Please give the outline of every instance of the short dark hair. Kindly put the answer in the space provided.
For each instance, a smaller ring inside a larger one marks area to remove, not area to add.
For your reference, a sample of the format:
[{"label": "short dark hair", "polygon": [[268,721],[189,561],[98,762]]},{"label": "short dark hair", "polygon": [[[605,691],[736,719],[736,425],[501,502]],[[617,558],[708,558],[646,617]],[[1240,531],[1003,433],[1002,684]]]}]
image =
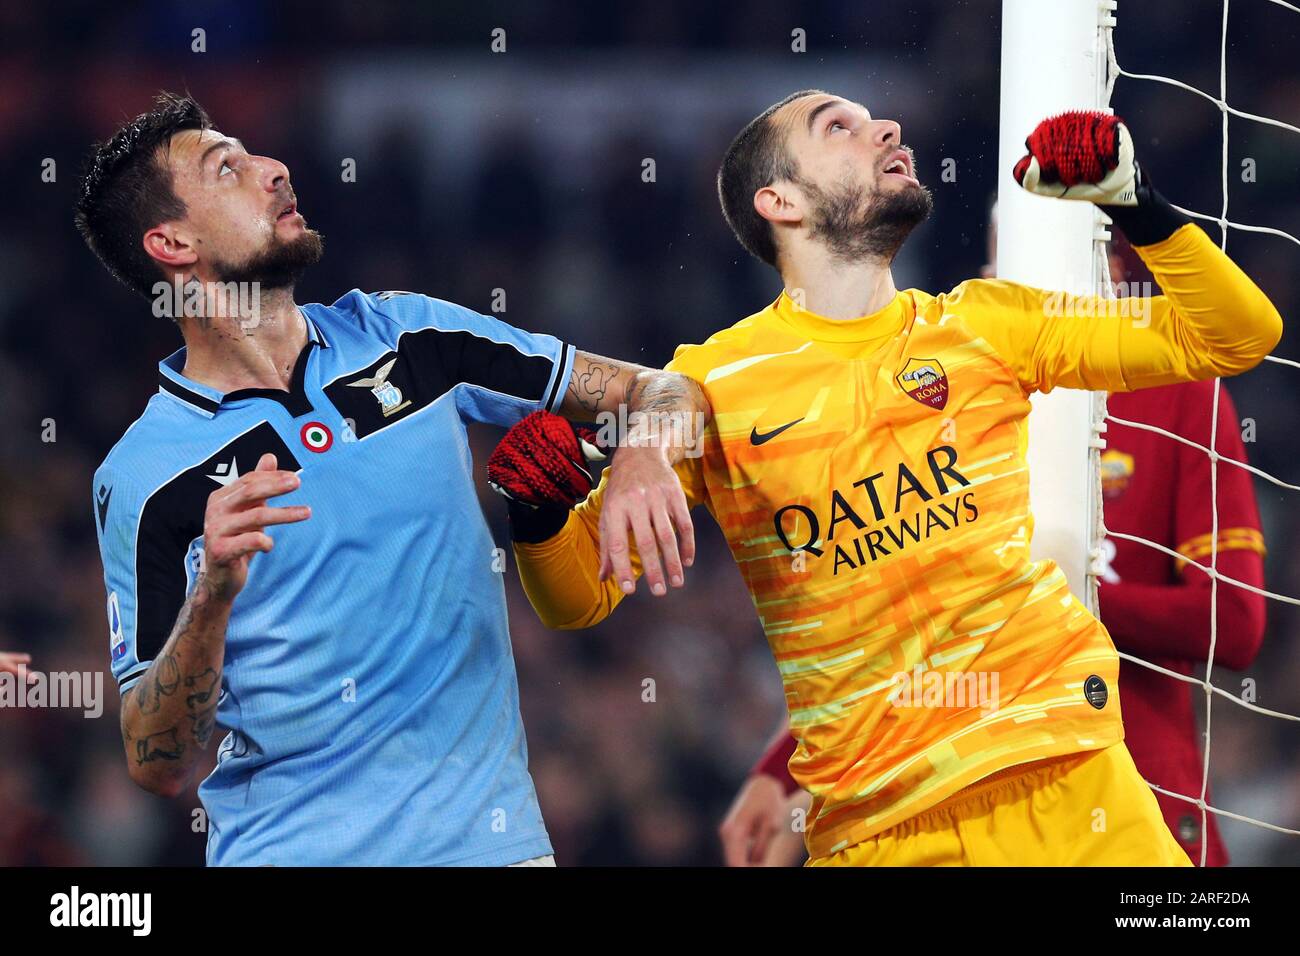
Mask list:
[{"label": "short dark hair", "polygon": [[185,216],[186,204],[175,194],[171,172],[163,156],[171,137],[179,131],[212,127],[206,111],[190,96],[161,91],[156,98],[154,108],[123,125],[109,140],[95,145],[87,160],[75,212],[75,225],[91,250],[115,278],[148,299],[161,274],[158,266],[142,247],[143,234],[160,223]]},{"label": "short dark hair", "polygon": [[770,266],[777,267],[777,252],[772,225],[754,210],[753,198],[757,191],[778,181],[796,178],[798,171],[796,163],[787,150],[784,132],[775,127],[771,118],[778,110],[795,100],[812,95],[822,95],[824,91],[808,89],[796,92],[771,106],[747,124],[728,147],[718,172],[717,187],[724,217],[738,240],[747,251]]}]

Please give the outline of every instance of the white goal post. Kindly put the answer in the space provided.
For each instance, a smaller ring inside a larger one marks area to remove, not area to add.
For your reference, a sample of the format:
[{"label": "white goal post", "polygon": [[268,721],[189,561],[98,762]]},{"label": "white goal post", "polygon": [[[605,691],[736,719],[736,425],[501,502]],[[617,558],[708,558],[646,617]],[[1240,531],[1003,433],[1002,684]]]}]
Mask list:
[{"label": "white goal post", "polygon": [[[1228,146],[1229,116],[1288,134],[1300,134],[1299,124],[1238,109],[1228,102],[1230,0],[1220,0],[1219,91],[1209,92],[1169,76],[1125,70],[1114,48],[1117,0],[1003,0],[1000,115],[997,266],[1000,277],[1051,290],[1113,295],[1104,247],[1107,218],[1090,204],[1047,200],[1025,193],[1012,181],[1011,169],[1024,150],[1024,138],[1041,118],[1070,108],[1109,109],[1111,87],[1118,80],[1158,83],[1178,91],[1169,108],[1181,108],[1189,95],[1214,104],[1221,114],[1221,207],[1216,213],[1178,208],[1193,219],[1217,225],[1225,250],[1230,230],[1272,235],[1300,246],[1300,237],[1275,227],[1229,219],[1230,154]],[[1034,396],[1029,423],[1030,499],[1036,526],[1031,548],[1033,558],[1052,558],[1064,569],[1073,592],[1097,614],[1096,587],[1105,532],[1100,491],[1099,457],[1107,417],[1104,393],[1058,390],[1047,396]],[[1209,860],[1208,814],[1276,833],[1300,837],[1300,830],[1209,804],[1211,740],[1215,699],[1265,717],[1300,724],[1300,714],[1266,708],[1212,682],[1219,625],[1218,596],[1224,587],[1240,587],[1278,602],[1300,607],[1300,596],[1259,588],[1222,574],[1218,568],[1218,468],[1240,467],[1281,489],[1300,490],[1300,485],[1217,454],[1215,425],[1206,447],[1152,425],[1113,419],[1129,428],[1143,429],[1200,449],[1208,456],[1209,506],[1212,516],[1210,555],[1187,563],[1210,578],[1209,649],[1202,677],[1181,673],[1121,650],[1122,660],[1200,689],[1205,699],[1200,791],[1182,794],[1149,782],[1152,789],[1200,817],[1200,864]],[[1300,15],[1300,4],[1286,0],[1261,0],[1255,5],[1241,4],[1247,17],[1259,17],[1266,6]],[[1115,530],[1113,536],[1177,557],[1167,544]],[[1265,361],[1299,369],[1296,360],[1270,355]],[[1215,383],[1212,422],[1218,422],[1219,383]]]},{"label": "white goal post", "polygon": [[[1010,172],[1025,150],[1025,138],[1041,118],[1070,109],[1106,109],[1106,44],[1100,26],[1116,5],[1110,0],[1003,0],[1000,98],[997,263],[998,277],[1045,289],[1087,294],[1100,292],[1106,279],[1099,272],[1095,242],[1108,237],[1101,224],[1106,221],[1091,203],[1057,201],[1028,194],[1016,184]],[[1105,396],[1088,392],[1058,389],[1047,395],[1034,394],[1029,424],[1030,501],[1034,522],[1031,557],[1054,559],[1065,573],[1074,594],[1096,613],[1095,580],[1088,572],[1102,533],[1097,431],[1098,405]]]}]

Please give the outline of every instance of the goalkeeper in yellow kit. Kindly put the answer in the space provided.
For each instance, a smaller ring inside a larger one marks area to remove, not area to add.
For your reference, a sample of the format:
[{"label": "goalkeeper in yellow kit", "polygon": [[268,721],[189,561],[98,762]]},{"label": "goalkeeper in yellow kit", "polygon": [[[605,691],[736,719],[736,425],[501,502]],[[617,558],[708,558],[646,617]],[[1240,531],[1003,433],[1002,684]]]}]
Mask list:
[{"label": "goalkeeper in yellow kit", "polygon": [[[670,448],[687,502],[705,505],[722,529],[754,602],[782,676],[796,746],[789,771],[813,797],[806,837],[811,865],[1189,865],[1122,743],[1116,650],[1102,625],[1072,594],[1053,561],[1031,561],[1026,440],[1030,393],[1060,387],[1120,391],[1241,373],[1258,364],[1280,339],[1282,320],[1266,297],[1210,240],[1145,184],[1124,125],[1107,114],[1067,114],[1039,124],[1014,175],[1025,189],[1100,204],[1129,238],[1165,292],[1142,300],[1075,300],[1002,280],[969,280],[944,295],[894,288],[889,265],[908,234],[932,209],[896,122],[873,118],[863,106],[819,91],[803,91],[768,109],[736,136],[717,177],[723,212],[742,246],[779,271],[785,288],[774,303],[697,345],[681,346],[669,367],[699,383],[714,409],[697,457]],[[488,466],[493,485],[508,494],[521,581],[547,626],[582,629],[607,617],[643,570],[656,594],[679,582],[694,545],[673,540],[676,509],[666,501],[654,526],[632,527],[640,555],[623,552],[602,568],[598,548],[603,484],[590,494],[580,444],[568,425],[528,419],[505,437]]]}]

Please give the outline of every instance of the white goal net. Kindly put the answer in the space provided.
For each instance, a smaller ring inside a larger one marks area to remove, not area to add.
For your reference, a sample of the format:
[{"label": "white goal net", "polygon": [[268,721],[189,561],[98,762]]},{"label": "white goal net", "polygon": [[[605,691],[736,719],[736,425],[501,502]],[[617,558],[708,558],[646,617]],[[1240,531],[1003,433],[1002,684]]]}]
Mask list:
[{"label": "white goal net", "polygon": [[[1210,814],[1298,837],[1300,831],[1207,803],[1215,698],[1267,720],[1300,721],[1300,715],[1267,708],[1213,685],[1220,588],[1244,588],[1273,601],[1299,605],[1300,598],[1255,587],[1219,572],[1218,465],[1240,468],[1280,489],[1300,492],[1300,487],[1217,451],[1220,385],[1216,379],[1208,446],[1154,426],[1109,415],[1102,394],[1062,393],[1036,397],[1030,427],[1031,500],[1036,518],[1035,555],[1051,557],[1064,568],[1074,590],[1094,612],[1104,536],[1124,539],[1161,552],[1208,576],[1210,583],[1210,645],[1202,676],[1190,676],[1122,651],[1125,660],[1195,686],[1204,694],[1204,734],[1200,792],[1177,794],[1151,783],[1153,789],[1196,808],[1200,815],[1201,864],[1207,856],[1206,816]],[[1221,202],[1217,213],[1183,207],[1177,195],[1167,197],[1187,216],[1218,226],[1220,246],[1227,251],[1233,230],[1264,234],[1300,245],[1300,239],[1285,230],[1236,221],[1229,216],[1229,116],[1274,128],[1278,136],[1300,134],[1300,125],[1234,108],[1229,99],[1229,27],[1233,0],[1222,0],[1218,91],[1204,90],[1172,77],[1126,69],[1115,48],[1123,43],[1122,10],[1116,0],[1003,0],[1003,25],[998,254],[998,275],[1033,286],[1112,295],[1107,255],[1108,221],[1089,204],[1037,202],[1013,184],[1008,173],[1023,150],[1024,137],[1039,119],[1066,109],[1109,108],[1117,81],[1169,85],[1170,110],[1179,109],[1178,97],[1197,96],[1214,104],[1221,114]],[[1166,544],[1105,528],[1097,462],[1108,422],[1150,432],[1200,451],[1209,459],[1211,528],[1209,558],[1188,561]],[[1300,6],[1281,0],[1236,0],[1236,7],[1270,3],[1300,16]],[[1300,363],[1272,355],[1266,361],[1299,369]]]}]

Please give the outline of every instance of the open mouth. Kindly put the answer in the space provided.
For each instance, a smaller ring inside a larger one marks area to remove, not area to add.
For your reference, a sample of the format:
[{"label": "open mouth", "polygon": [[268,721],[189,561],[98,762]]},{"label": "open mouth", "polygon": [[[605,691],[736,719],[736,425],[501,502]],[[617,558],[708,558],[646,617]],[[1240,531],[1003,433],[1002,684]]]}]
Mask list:
[{"label": "open mouth", "polygon": [[906,150],[898,150],[890,159],[882,170],[883,174],[900,175],[915,183],[917,182],[914,174],[911,157]]},{"label": "open mouth", "polygon": [[282,220],[297,214],[296,202],[291,202],[281,210],[277,217],[277,221]]}]

